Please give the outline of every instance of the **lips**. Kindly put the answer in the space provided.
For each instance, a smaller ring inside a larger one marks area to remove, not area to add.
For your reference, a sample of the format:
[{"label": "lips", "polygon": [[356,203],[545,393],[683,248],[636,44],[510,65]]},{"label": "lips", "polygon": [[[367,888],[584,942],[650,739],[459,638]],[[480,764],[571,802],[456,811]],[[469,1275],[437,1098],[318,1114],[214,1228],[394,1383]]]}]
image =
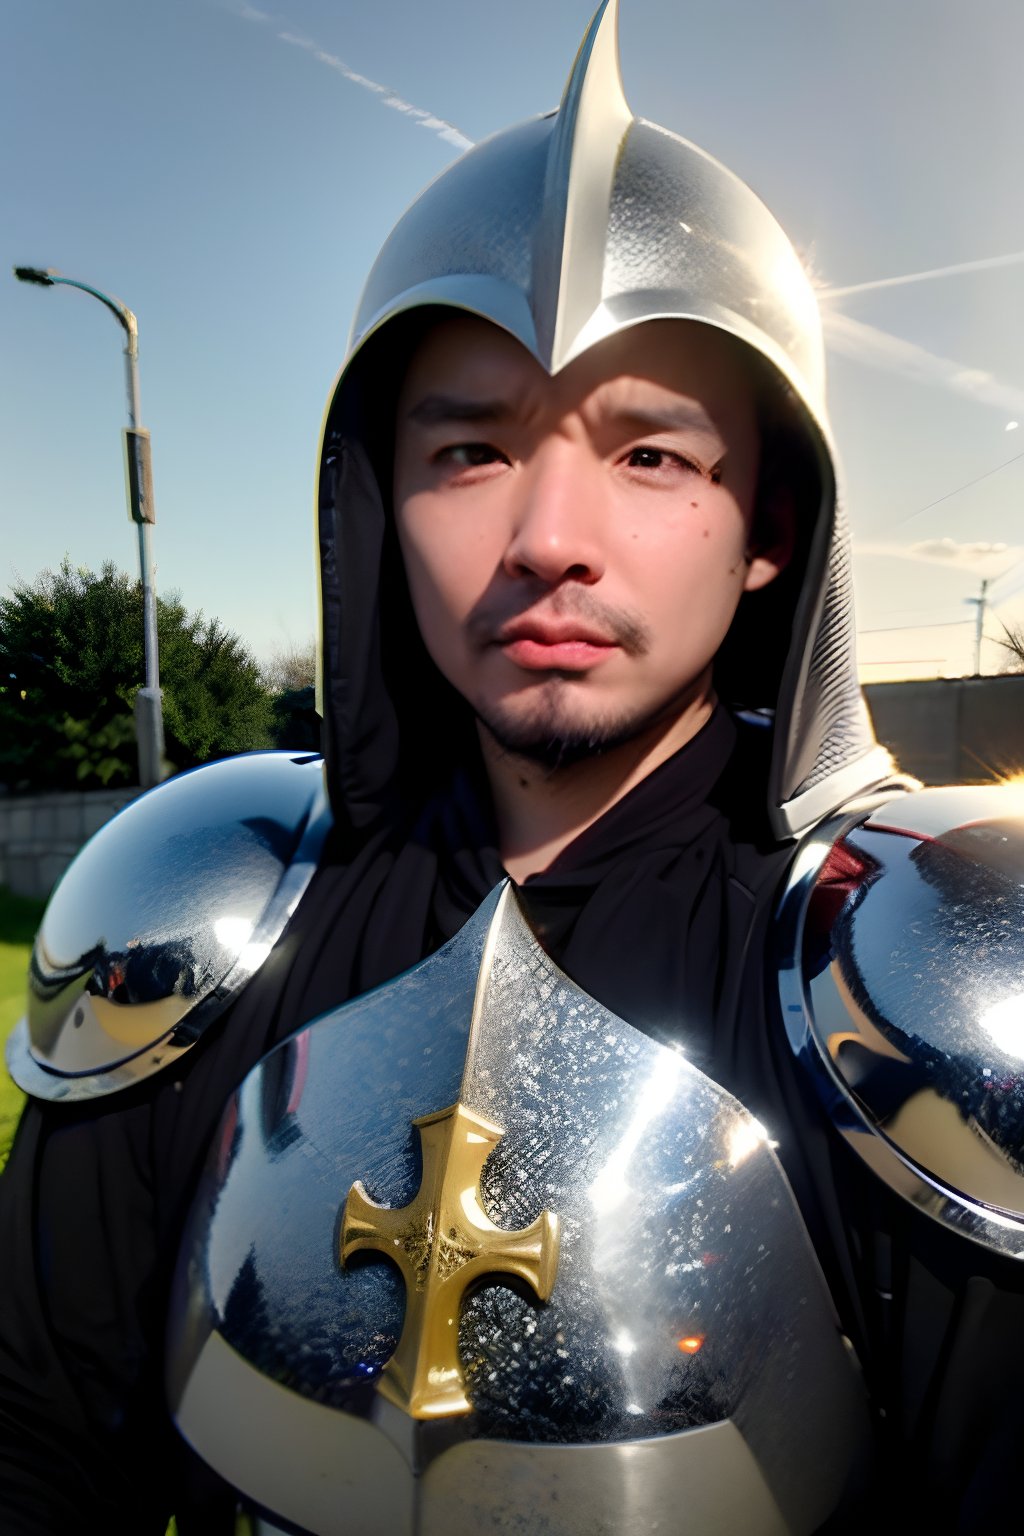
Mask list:
[{"label": "lips", "polygon": [[495,642],[508,659],[526,670],[586,671],[606,660],[619,648],[616,641],[597,629],[570,620],[532,619],[516,620],[502,627]]}]

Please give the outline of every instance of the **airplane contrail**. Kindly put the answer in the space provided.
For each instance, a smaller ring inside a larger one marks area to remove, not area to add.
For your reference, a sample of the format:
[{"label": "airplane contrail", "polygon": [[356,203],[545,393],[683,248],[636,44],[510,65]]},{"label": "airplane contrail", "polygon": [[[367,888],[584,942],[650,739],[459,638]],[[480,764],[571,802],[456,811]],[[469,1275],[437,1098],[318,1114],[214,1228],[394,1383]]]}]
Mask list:
[{"label": "airplane contrail", "polygon": [[[349,81],[376,96],[381,105],[404,115],[417,126],[436,133],[443,141],[459,149],[472,148],[474,142],[450,122],[428,110],[414,105],[397,94],[387,85],[376,81],[354,70],[341,58],[324,50],[312,38],[282,29],[275,34],[279,41],[307,52],[319,62]],[[276,26],[275,19],[271,15],[241,0],[230,7],[239,18],[254,24]]]},{"label": "airplane contrail", "polygon": [[910,342],[825,306],[822,312],[822,323],[827,344],[832,351],[852,359],[896,373],[910,379],[943,387],[979,403],[995,407],[1014,416],[1024,415],[1024,389],[1001,381],[988,372],[933,353],[915,343]]},{"label": "airplane contrail", "polygon": [[[933,354],[925,349],[835,311],[826,302],[821,309],[826,339],[832,350],[866,364],[946,388],[1017,415],[1024,415],[1024,390],[1003,384],[988,373]],[[376,96],[382,105],[401,114],[457,149],[470,149],[474,142],[451,122],[404,99],[387,86],[356,71],[343,59],[322,49],[313,38],[284,29],[276,31],[277,40],[306,52],[349,82]],[[1024,262],[1024,251],[858,284],[817,289],[819,299],[832,300],[863,292]],[[269,13],[243,0],[229,0],[229,7],[237,17],[251,23],[276,28],[279,22]]]},{"label": "airplane contrail", "polygon": [[866,292],[912,284],[952,276],[1024,263],[1024,251],[998,256],[979,259],[892,277],[882,278],[845,286],[817,288],[818,299],[833,299]]}]

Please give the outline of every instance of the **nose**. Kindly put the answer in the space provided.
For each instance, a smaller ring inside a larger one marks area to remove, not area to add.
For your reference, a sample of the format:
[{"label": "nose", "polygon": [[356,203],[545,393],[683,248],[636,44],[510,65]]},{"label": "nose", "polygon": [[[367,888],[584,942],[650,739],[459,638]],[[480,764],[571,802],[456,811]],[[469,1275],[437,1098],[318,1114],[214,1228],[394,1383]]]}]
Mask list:
[{"label": "nose", "polygon": [[507,574],[516,578],[534,577],[551,586],[567,579],[593,585],[604,575],[605,557],[602,534],[605,496],[600,464],[579,445],[563,441],[548,443],[521,471],[503,567]]}]

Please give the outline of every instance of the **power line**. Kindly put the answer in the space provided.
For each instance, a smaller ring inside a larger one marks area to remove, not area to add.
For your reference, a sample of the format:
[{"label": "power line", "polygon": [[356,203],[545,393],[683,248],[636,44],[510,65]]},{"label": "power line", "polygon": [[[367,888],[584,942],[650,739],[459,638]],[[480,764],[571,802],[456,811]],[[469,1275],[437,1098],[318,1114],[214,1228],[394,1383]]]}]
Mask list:
[{"label": "power line", "polygon": [[1024,450],[1016,455],[939,497],[916,511],[896,520],[890,527],[896,527],[919,516],[980,483],[990,477],[1024,458]]},{"label": "power line", "polygon": [[[1019,569],[1024,562],[1024,555],[998,576],[991,579],[990,586],[996,586]],[[1011,586],[1009,590],[998,594],[996,600],[1000,605],[1014,595],[1020,585],[1020,581],[1015,585]],[[1024,582],[1024,572],[1020,579]]]},{"label": "power line", "polygon": [[881,626],[869,629],[860,629],[856,632],[860,636],[879,633],[889,633],[907,630],[917,630],[954,627],[968,623],[975,623],[975,620],[960,619],[956,620],[938,621],[925,624],[915,623],[887,626]]}]

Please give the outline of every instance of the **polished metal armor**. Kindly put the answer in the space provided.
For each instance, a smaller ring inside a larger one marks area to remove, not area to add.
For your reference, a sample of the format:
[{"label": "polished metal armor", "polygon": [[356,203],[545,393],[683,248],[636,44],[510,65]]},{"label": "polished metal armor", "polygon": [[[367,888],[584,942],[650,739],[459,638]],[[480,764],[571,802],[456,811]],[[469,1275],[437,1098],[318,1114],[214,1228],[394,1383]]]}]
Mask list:
[{"label": "polished metal armor", "polygon": [[679,1054],[641,1034],[577,988],[539,947],[506,884],[441,951],[395,981],[327,1015],[269,1053],[230,1101],[185,1240],[169,1339],[170,1397],[178,1426],[204,1459],[266,1512],[316,1536],[422,1533],[451,1536],[516,1527],[561,1536],[659,1529],[702,1534],[813,1532],[837,1505],[855,1477],[866,1439],[865,1397],[790,1192],[763,1130],[739,1104]]},{"label": "polished metal armor", "polygon": [[34,944],[28,979],[28,1011],[7,1040],[7,1065],[12,1078],[26,1092],[41,1099],[73,1101],[102,1096],[130,1086],[178,1060],[204,1033],[267,957],[311,878],[330,822],[320,758],[267,752],[227,759],[179,776],[134,801],[97,832],[73,862],[52,895]]},{"label": "polished metal armor", "polygon": [[[791,1195],[765,1133],[738,1103],[678,1054],[640,1034],[576,988],[540,949],[506,888],[432,959],[284,1041],[251,1073],[228,1107],[186,1236],[175,1291],[168,1361],[169,1398],[184,1436],[258,1507],[302,1531],[458,1533],[515,1526],[556,1536],[651,1529],[700,1532],[812,1532],[841,1504],[856,1477],[867,1430],[863,1394]],[[753,193],[700,149],[631,114],[618,77],[615,0],[605,0],[585,38],[558,111],[488,139],[443,174],[402,219],[371,272],[337,390],[391,321],[422,306],[452,306],[501,325],[553,373],[602,340],[649,319],[678,318],[724,330],[757,353],[789,391],[816,471],[818,503],[776,711],[769,805],[779,835],[802,834],[780,913],[785,1025],[840,1132],[889,1185],[940,1221],[1003,1253],[1024,1254],[1021,919],[1021,816],[1003,791],[950,791],[849,803],[892,781],[889,755],[876,746],[855,678],[848,556],[825,407],[823,349],[812,287],[791,244]],[[318,762],[278,755],[236,760],[170,783],[126,810],[88,846],[54,896],[34,953],[30,1013],[10,1045],[11,1074],[31,1093],[72,1099],[112,1092],[173,1061],[212,1021],[279,937],[314,868],[328,822]]]},{"label": "polished metal armor", "polygon": [[794,860],[780,911],[781,1003],[792,1047],[804,1061],[834,1126],[870,1169],[898,1194],[946,1226],[996,1252],[1024,1260],[1024,787],[994,785],[927,789],[848,811],[807,838]]}]

